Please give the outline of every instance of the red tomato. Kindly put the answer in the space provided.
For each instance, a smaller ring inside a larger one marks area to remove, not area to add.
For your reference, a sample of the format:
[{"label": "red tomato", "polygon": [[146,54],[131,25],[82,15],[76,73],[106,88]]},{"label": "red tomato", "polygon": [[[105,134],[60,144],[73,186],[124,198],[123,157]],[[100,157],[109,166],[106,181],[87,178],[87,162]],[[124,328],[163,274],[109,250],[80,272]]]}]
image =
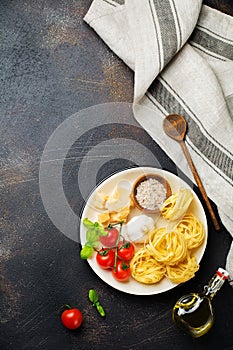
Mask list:
[{"label": "red tomato", "polygon": [[131,275],[129,263],[121,260],[118,260],[116,264],[116,270],[115,272],[113,267],[112,272],[112,273],[115,279],[122,282],[125,281],[127,281]]},{"label": "red tomato", "polygon": [[103,248],[97,253],[96,258],[96,260],[99,266],[103,268],[104,269],[112,268],[114,265],[115,256],[115,252],[112,250],[107,248]]},{"label": "red tomato", "polygon": [[112,229],[104,229],[109,232],[108,233],[107,236],[99,236],[99,239],[103,246],[108,247],[114,247],[116,244],[118,237],[119,233],[118,229],[114,228],[110,228]]},{"label": "red tomato", "polygon": [[73,330],[78,328],[82,324],[83,318],[82,314],[80,310],[76,308],[70,308],[70,309],[63,311],[62,315],[61,316],[61,320],[63,324],[66,328],[71,329]]},{"label": "red tomato", "polygon": [[131,260],[134,255],[135,249],[135,248],[132,242],[124,242],[120,241],[118,247],[118,257],[123,260],[127,261]]}]

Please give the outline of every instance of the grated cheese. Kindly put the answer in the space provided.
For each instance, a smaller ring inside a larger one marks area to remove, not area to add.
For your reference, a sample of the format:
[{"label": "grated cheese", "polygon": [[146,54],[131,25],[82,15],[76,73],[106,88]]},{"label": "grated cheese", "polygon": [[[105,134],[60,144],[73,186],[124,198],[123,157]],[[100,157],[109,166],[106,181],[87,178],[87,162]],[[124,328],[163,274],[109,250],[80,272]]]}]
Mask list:
[{"label": "grated cheese", "polygon": [[162,205],[166,198],[166,192],[165,188],[160,182],[155,179],[151,178],[149,178],[149,179],[142,182],[137,186],[136,193],[136,198],[141,207],[145,209],[153,210],[157,209]]}]

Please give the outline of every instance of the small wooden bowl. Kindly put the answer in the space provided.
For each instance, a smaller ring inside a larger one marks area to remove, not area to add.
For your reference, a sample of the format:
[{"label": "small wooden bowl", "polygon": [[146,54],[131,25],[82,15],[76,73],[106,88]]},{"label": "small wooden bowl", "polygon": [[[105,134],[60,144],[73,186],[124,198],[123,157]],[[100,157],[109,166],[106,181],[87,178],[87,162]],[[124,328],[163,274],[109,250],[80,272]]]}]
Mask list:
[{"label": "small wooden bowl", "polygon": [[152,214],[155,213],[159,213],[160,211],[159,207],[155,209],[150,209],[142,207],[139,203],[136,197],[137,191],[137,189],[140,183],[142,183],[142,182],[150,179],[154,179],[161,183],[164,186],[166,194],[165,197],[165,201],[170,195],[171,197],[172,191],[170,185],[167,180],[163,177],[157,174],[145,174],[138,178],[134,183],[132,189],[131,197],[134,204],[137,208],[146,213]]}]

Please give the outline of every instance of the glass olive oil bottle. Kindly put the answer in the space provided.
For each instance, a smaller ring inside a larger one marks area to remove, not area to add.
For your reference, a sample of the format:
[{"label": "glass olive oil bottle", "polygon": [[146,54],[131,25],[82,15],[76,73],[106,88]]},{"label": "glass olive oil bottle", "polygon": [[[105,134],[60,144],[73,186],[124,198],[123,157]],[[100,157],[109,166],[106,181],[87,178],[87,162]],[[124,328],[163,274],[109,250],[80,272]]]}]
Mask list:
[{"label": "glass olive oil bottle", "polygon": [[204,288],[203,292],[199,293],[192,293],[182,296],[176,303],[173,309],[172,314],[172,318],[174,322],[188,334],[195,338],[199,337],[205,334],[212,327],[214,320],[214,313],[211,301],[217,292],[228,278],[229,275],[227,271],[219,267],[215,274]]}]

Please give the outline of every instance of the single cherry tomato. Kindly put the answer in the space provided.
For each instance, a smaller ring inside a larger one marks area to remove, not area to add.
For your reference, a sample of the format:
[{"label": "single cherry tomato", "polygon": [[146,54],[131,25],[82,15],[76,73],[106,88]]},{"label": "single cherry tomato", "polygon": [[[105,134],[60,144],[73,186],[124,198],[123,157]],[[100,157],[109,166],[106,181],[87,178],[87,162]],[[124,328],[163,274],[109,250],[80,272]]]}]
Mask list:
[{"label": "single cherry tomato", "polygon": [[108,247],[114,247],[116,244],[118,238],[119,232],[117,228],[109,228],[111,229],[106,228],[105,230],[109,233],[105,236],[99,236],[99,239],[103,246]]},{"label": "single cherry tomato", "polygon": [[98,265],[104,269],[112,268],[114,264],[115,256],[115,252],[112,250],[108,248],[102,248],[101,250],[97,252],[96,259]]},{"label": "single cherry tomato", "polygon": [[[76,308],[71,308],[70,306],[70,308],[62,312],[61,319],[62,322],[65,327],[72,330],[77,329],[82,324],[83,318],[82,314],[80,310]],[[68,304],[67,307],[69,307]]]},{"label": "single cherry tomato", "polygon": [[118,257],[123,260],[127,261],[131,260],[134,255],[135,249],[134,245],[133,243],[128,241],[126,242],[120,241],[118,247]]},{"label": "single cherry tomato", "polygon": [[123,282],[123,281],[127,281],[131,275],[130,268],[130,267],[129,263],[121,260],[117,260],[116,267],[115,271],[113,267],[112,272],[112,274],[116,280]]}]

